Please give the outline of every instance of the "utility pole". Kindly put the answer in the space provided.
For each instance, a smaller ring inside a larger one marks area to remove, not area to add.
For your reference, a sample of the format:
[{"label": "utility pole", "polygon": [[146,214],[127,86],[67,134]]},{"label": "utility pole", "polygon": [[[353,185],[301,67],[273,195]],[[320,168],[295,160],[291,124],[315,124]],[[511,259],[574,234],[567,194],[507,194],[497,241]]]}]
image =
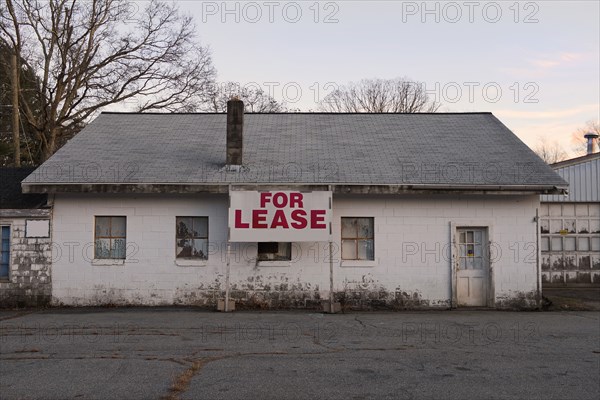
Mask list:
[{"label": "utility pole", "polygon": [[12,118],[13,143],[14,149],[14,162],[16,167],[21,167],[20,142],[20,138],[19,119],[20,115],[19,104],[19,67],[17,51],[15,47],[12,59],[12,109],[13,113]]}]

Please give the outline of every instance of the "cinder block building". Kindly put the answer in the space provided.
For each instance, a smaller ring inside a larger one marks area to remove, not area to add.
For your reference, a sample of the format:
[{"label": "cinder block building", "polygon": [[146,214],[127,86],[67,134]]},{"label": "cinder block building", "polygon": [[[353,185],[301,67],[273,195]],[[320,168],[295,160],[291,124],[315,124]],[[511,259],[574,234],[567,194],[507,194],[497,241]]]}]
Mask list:
[{"label": "cinder block building", "polygon": [[0,307],[44,306],[50,303],[51,295],[51,274],[52,252],[50,225],[51,209],[47,204],[47,196],[43,194],[22,194],[21,189],[21,181],[33,172],[34,168],[0,168],[0,238],[1,242],[0,271]]},{"label": "cinder block building", "polygon": [[536,307],[541,293],[541,274],[538,251],[540,194],[564,194],[568,184],[490,113],[380,114],[244,114],[241,101],[231,100],[227,114],[159,114],[103,113],[22,183],[24,193],[47,193],[53,204],[52,238],[63,252],[52,261],[52,300],[54,304],[82,305],[119,304],[216,306],[218,300],[234,301],[235,307],[286,308],[319,308],[323,300],[340,302],[344,307],[361,308]]}]

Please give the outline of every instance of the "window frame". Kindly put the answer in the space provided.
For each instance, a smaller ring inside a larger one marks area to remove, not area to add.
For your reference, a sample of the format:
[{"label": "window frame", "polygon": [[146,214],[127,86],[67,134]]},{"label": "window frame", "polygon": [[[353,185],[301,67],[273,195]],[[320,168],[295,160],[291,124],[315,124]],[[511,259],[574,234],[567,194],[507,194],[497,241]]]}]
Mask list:
[{"label": "window frame", "polygon": [[[8,245],[8,250],[6,251],[8,254],[7,271],[6,276],[0,275],[0,281],[10,281],[11,272],[11,268],[12,238],[12,226],[9,224],[0,224],[0,265],[1,263],[1,259],[2,255],[5,251],[2,250],[3,241],[7,239]],[[8,237],[5,239],[3,235],[4,228],[8,228]]]},{"label": "window frame", "polygon": [[[269,262],[291,262],[292,258],[292,242],[257,242],[257,256],[256,260],[260,263]],[[275,244],[278,246],[277,252],[261,252],[261,245],[272,245]],[[282,244],[288,247],[286,252],[288,254],[283,256],[287,258],[284,258],[278,255],[283,254],[281,247]],[[272,258],[261,258],[261,254],[271,254],[275,256]]]},{"label": "window frame", "polygon": [[[376,260],[375,253],[375,217],[356,216],[358,217],[341,217],[340,222],[340,253],[342,262],[373,262]],[[365,219],[369,220],[371,224],[372,237],[360,236],[359,232],[358,223],[357,225],[356,236],[352,237],[344,237],[343,228],[343,223],[345,219],[350,219],[354,220]],[[372,258],[359,258],[359,241],[372,241]],[[343,245],[344,241],[355,241],[355,250],[356,258],[345,258],[343,252]]]},{"label": "window frame", "polygon": [[[209,229],[210,229],[209,220],[209,216],[175,216],[175,258],[176,262],[183,262],[187,261],[192,262],[203,262],[208,261],[209,254],[208,253],[208,247],[210,234]],[[207,246],[207,251],[204,258],[198,257],[179,257],[177,253],[178,245],[178,240],[187,240],[185,239],[198,240],[206,240]],[[192,231],[194,224],[194,219],[199,219],[201,218],[206,220],[206,237],[195,236],[188,238],[178,237],[178,219],[191,218],[192,220]]]},{"label": "window frame", "polygon": [[[119,215],[94,215],[94,260],[101,262],[124,262],[127,258],[127,216]],[[111,244],[113,239],[124,239],[124,247],[123,257],[112,257],[112,245],[110,248],[110,257],[99,257],[99,254],[97,254],[97,243],[99,239],[109,239]],[[125,223],[124,236],[112,236],[112,218],[124,218]],[[110,236],[97,236],[97,226],[98,218],[110,218],[109,232]]]}]

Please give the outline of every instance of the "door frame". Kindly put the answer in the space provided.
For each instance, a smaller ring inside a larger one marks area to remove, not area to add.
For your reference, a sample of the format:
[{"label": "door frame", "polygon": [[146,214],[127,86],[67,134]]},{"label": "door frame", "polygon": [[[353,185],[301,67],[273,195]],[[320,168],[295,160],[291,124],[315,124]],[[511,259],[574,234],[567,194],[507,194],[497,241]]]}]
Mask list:
[{"label": "door frame", "polygon": [[[459,261],[457,256],[458,252],[458,240],[457,229],[474,228],[482,228],[487,230],[487,239],[488,249],[491,249],[493,234],[493,223],[489,220],[462,220],[459,222],[451,221],[449,225],[450,253],[451,251],[450,262],[451,280],[450,284],[451,300],[451,308],[458,308],[457,293],[457,272]],[[485,307],[492,308],[495,306],[494,266],[493,258],[490,254],[492,250],[488,250],[488,255],[490,255],[488,262],[489,266],[487,284],[487,295]]]}]

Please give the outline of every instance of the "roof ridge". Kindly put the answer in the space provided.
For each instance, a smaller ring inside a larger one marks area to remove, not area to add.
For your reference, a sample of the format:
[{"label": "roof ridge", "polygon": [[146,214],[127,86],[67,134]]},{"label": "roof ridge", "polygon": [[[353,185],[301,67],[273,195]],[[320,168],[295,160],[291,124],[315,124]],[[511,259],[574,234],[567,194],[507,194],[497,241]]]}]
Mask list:
[{"label": "roof ridge", "polygon": [[[391,112],[389,113],[383,112],[379,113],[345,112],[338,113],[326,112],[268,112],[264,113],[260,112],[246,112],[245,115],[333,115],[411,115],[493,115],[493,112],[480,111],[482,112],[434,112],[412,113]],[[226,115],[226,112],[184,112],[180,113],[162,112],[133,112],[111,111],[102,111],[101,114],[121,115],[167,115],[171,116],[178,115]]]}]

